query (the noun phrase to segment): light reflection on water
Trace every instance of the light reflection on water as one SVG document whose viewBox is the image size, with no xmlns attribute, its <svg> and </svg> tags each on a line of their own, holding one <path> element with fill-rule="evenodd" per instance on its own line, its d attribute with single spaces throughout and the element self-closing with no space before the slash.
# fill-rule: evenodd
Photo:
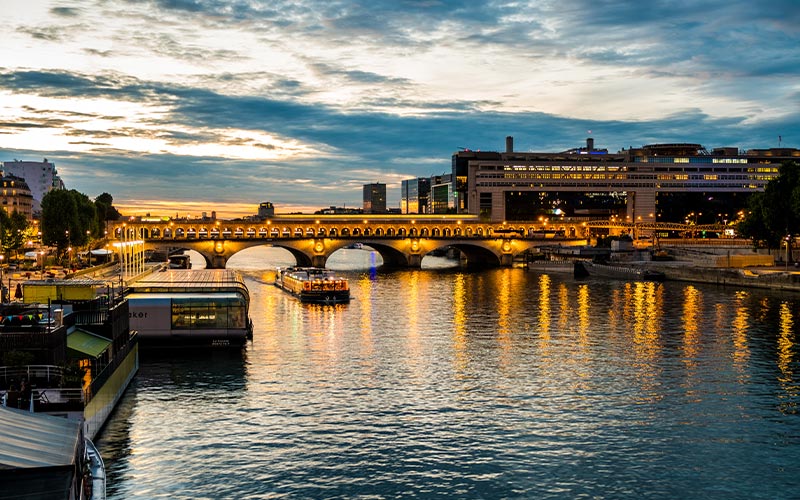
<svg viewBox="0 0 800 500">
<path fill-rule="evenodd" d="M 244 271 L 251 291 L 255 338 L 243 354 L 211 353 L 200 355 L 142 353 L 142 369 L 98 443 L 107 465 L 111 498 L 343 498 L 362 497 L 579 498 L 795 498 L 800 484 L 800 424 L 797 413 L 797 297 L 677 283 L 602 282 L 509 269 L 468 272 L 444 268 L 449 262 L 425 260 L 430 269 L 373 273 L 363 266 L 371 260 L 370 252 L 351 250 L 335 254 L 329 263 L 351 279 L 353 302 L 332 307 L 301 304 L 272 286 L 272 267 L 295 262 L 273 249 L 238 255 L 229 265 Z"/>
</svg>

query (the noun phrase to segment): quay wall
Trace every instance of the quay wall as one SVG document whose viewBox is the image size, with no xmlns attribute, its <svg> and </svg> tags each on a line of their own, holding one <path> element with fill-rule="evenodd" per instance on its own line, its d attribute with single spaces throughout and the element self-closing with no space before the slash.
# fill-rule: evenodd
<svg viewBox="0 0 800 500">
<path fill-rule="evenodd" d="M 787 291 L 800 291 L 800 272 L 796 272 L 771 269 L 748 269 L 701 267 L 689 265 L 684 266 L 666 265 L 660 265 L 656 263 L 648 263 L 648 268 L 663 272 L 667 280 L 695 282 L 731 286 L 749 287 Z"/>
</svg>

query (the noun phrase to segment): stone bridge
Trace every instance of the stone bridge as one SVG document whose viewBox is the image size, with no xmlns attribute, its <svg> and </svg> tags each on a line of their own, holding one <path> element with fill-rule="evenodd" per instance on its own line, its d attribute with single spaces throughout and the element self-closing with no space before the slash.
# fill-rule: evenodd
<svg viewBox="0 0 800 500">
<path fill-rule="evenodd" d="M 286 249 L 294 255 L 298 265 L 324 267 L 329 256 L 341 248 L 357 243 L 369 246 L 379 253 L 387 267 L 419 267 L 425 254 L 450 246 L 460 251 L 463 263 L 468 266 L 510 266 L 518 255 L 545 242 L 569 245 L 585 244 L 588 228 L 585 223 L 560 220 L 558 224 L 547 222 L 492 223 L 473 216 L 403 216 L 360 215 L 356 216 L 276 216 L 263 221 L 201 220 L 120 221 L 110 227 L 110 236 L 123 241 L 143 240 L 144 248 L 171 252 L 183 249 L 195 250 L 203 256 L 209 268 L 224 268 L 231 256 L 244 249 L 255 246 L 272 246 Z"/>
</svg>

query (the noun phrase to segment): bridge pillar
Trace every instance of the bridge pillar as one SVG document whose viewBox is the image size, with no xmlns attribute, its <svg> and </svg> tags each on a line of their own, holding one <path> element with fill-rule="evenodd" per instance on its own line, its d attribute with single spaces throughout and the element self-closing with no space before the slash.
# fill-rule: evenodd
<svg viewBox="0 0 800 500">
<path fill-rule="evenodd" d="M 311 259 L 312 265 L 314 267 L 324 268 L 326 264 L 327 258 L 325 255 L 313 255 Z"/>
<path fill-rule="evenodd" d="M 408 257 L 408 267 L 411 268 L 420 268 L 423 257 L 422 255 L 418 254 L 409 254 Z"/>
<path fill-rule="evenodd" d="M 226 269 L 227 257 L 223 255 L 214 255 L 207 259 L 209 269 Z"/>
<path fill-rule="evenodd" d="M 511 241 L 505 240 L 501 247 L 501 253 L 499 257 L 500 262 L 500 266 L 505 267 L 509 267 L 513 266 L 513 255 L 511 251 L 512 247 Z"/>
<path fill-rule="evenodd" d="M 410 243 L 410 247 L 411 251 L 407 256 L 407 267 L 412 268 L 421 268 L 421 264 L 423 257 L 420 251 L 420 245 L 419 238 L 413 238 Z"/>
</svg>

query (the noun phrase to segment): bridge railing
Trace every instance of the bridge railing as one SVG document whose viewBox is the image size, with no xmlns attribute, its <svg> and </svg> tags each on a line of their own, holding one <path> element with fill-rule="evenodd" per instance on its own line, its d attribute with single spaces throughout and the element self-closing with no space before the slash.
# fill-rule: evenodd
<svg viewBox="0 0 800 500">
<path fill-rule="evenodd" d="M 346 225 L 319 224 L 305 225 L 275 225 L 269 224 L 257 226 L 233 225 L 205 226 L 195 225 L 149 224 L 127 224 L 124 228 L 129 238 L 169 241 L 206 240 L 276 240 L 322 238 L 357 239 L 364 238 L 377 239 L 418 238 L 441 239 L 463 238 L 470 239 L 490 239 L 507 238 L 537 240 L 542 239 L 575 238 L 584 239 L 585 227 L 564 226 L 560 228 L 521 224 L 505 225 L 485 223 L 475 224 L 464 224 L 460 221 L 445 223 L 440 222 L 423 224 L 411 223 Z M 119 233 L 115 227 L 115 235 Z"/>
</svg>

